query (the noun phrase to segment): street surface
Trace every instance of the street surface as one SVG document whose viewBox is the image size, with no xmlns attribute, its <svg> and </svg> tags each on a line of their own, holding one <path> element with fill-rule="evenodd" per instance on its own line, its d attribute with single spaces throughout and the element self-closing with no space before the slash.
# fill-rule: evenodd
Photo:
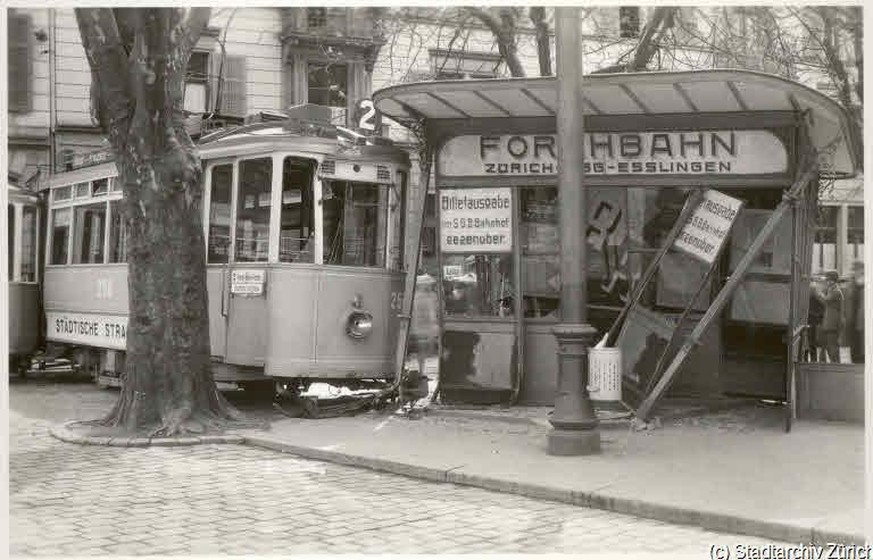
<svg viewBox="0 0 873 560">
<path fill-rule="evenodd" d="M 709 559 L 715 544 L 766 545 L 772 541 L 736 535 L 729 535 L 602 511 L 456 485 L 435 483 L 311 460 L 242 445 L 199 445 L 183 447 L 125 448 L 71 445 L 50 437 L 47 427 L 65 420 L 96 418 L 107 412 L 118 393 L 89 384 L 12 378 L 10 385 L 10 552 L 14 555 L 142 555 L 344 553 L 623 553 L 679 552 Z M 237 398 L 231 398 L 242 410 L 264 419 L 275 415 L 268 405 Z"/>
</svg>

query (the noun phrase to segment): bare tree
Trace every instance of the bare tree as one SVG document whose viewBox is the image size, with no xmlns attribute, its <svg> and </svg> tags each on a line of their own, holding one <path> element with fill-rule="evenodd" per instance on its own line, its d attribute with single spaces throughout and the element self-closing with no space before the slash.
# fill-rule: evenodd
<svg viewBox="0 0 873 560">
<path fill-rule="evenodd" d="M 221 428 L 227 420 L 240 417 L 218 391 L 211 375 L 204 246 L 200 213 L 201 193 L 201 171 L 199 155 L 184 126 L 183 96 L 185 70 L 192 50 L 209 19 L 210 9 L 140 8 L 76 8 L 76 15 L 85 52 L 92 72 L 92 110 L 112 146 L 124 194 L 122 208 L 127 233 L 130 304 L 124 384 L 118 400 L 101 424 L 131 431 L 147 429 L 154 435 L 172 435 Z"/>
</svg>

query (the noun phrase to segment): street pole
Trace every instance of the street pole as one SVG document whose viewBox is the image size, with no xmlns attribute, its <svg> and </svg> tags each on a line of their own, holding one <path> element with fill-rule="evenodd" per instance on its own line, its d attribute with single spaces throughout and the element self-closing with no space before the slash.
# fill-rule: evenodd
<svg viewBox="0 0 873 560">
<path fill-rule="evenodd" d="M 584 131 L 582 93 L 582 47 L 579 11 L 578 7 L 555 7 L 558 99 L 557 122 L 559 178 L 558 195 L 561 253 L 561 296 L 560 303 L 561 321 L 553 330 L 558 346 L 558 394 L 550 420 L 553 427 L 547 437 L 549 455 L 583 455 L 600 453 L 600 437 L 597 418 L 588 395 L 588 352 L 597 331 L 587 323 L 587 265 L 585 232 L 588 214 L 587 197 L 583 174 L 583 143 Z"/>
</svg>

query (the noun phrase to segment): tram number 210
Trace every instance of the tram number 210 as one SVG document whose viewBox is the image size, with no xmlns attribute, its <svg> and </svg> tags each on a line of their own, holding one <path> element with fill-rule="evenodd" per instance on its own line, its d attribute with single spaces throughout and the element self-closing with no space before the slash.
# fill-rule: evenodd
<svg viewBox="0 0 873 560">
<path fill-rule="evenodd" d="M 404 292 L 392 292 L 390 306 L 393 311 L 401 311 L 403 307 Z"/>
</svg>

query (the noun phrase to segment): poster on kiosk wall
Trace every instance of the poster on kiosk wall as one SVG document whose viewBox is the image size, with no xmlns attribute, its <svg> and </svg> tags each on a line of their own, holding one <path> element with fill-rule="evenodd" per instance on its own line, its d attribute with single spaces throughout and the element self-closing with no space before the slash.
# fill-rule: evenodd
<svg viewBox="0 0 873 560">
<path fill-rule="evenodd" d="M 512 249 L 512 190 L 508 188 L 456 188 L 439 190 L 440 249 L 445 253 L 510 253 Z"/>
</svg>

